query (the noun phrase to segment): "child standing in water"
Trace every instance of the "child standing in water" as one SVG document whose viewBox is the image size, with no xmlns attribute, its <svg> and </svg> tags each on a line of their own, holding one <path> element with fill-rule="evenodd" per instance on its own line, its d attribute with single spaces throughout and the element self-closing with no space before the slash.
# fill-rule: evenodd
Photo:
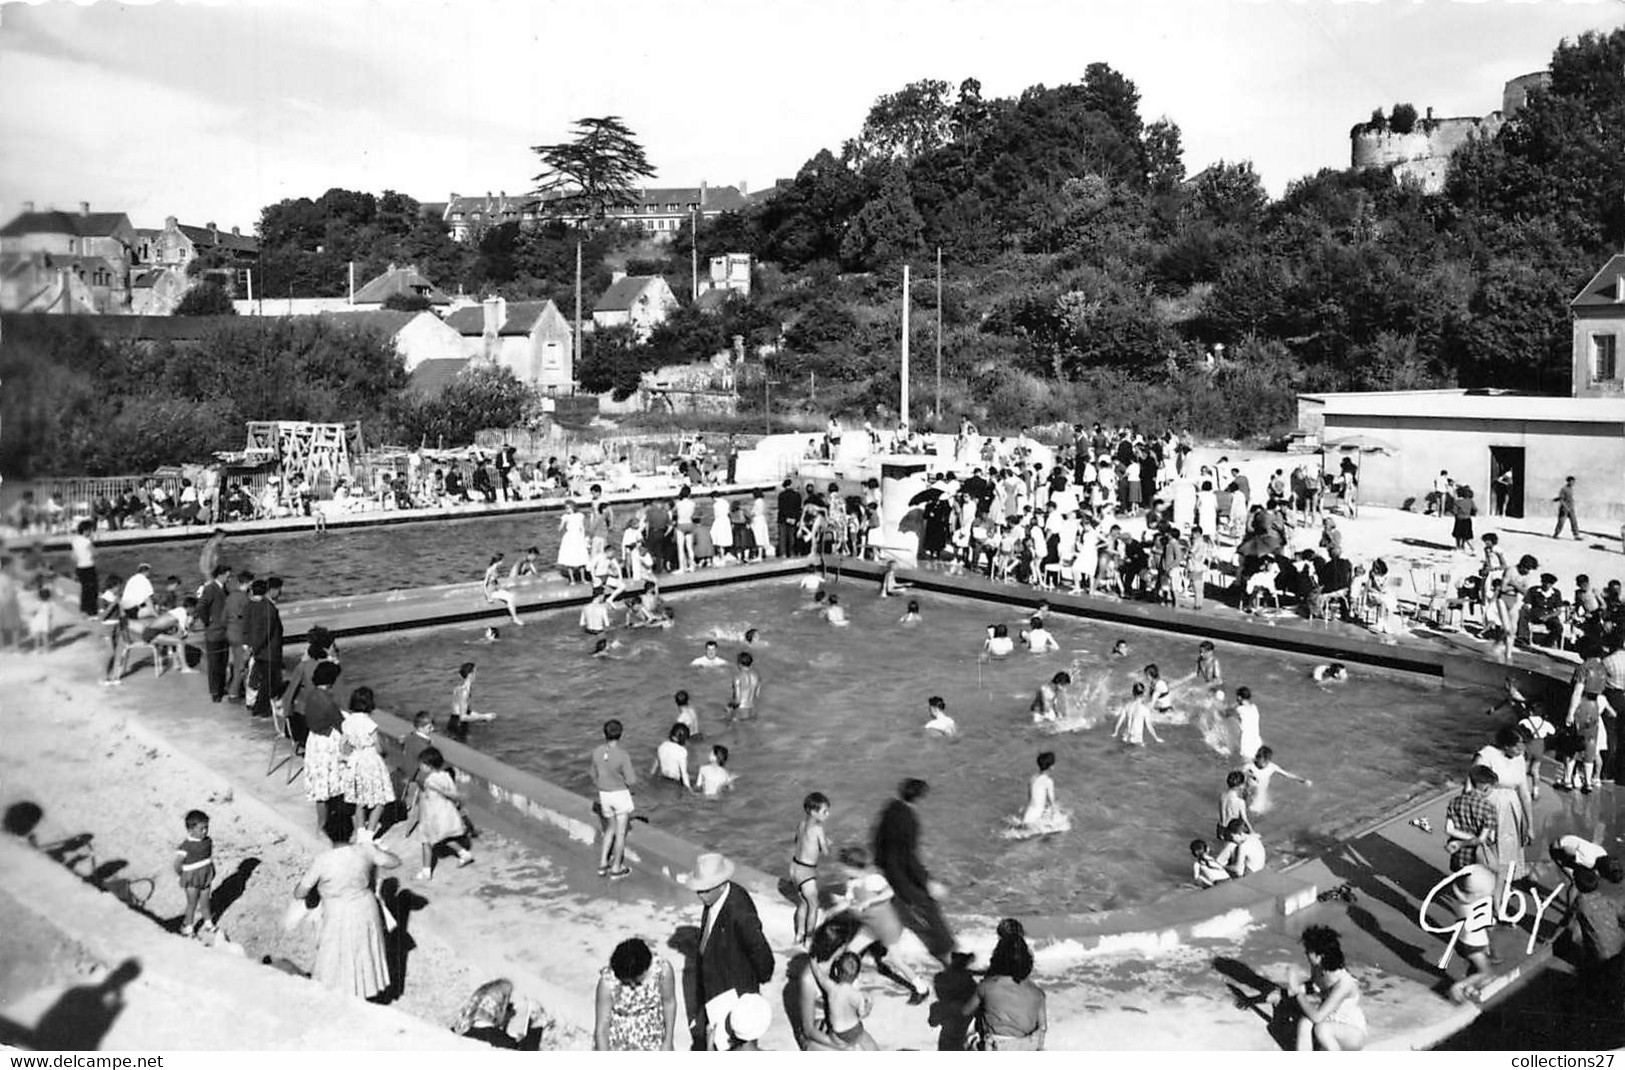
<svg viewBox="0 0 1625 1070">
<path fill-rule="evenodd" d="M 1154 714 L 1166 714 L 1172 709 L 1173 701 L 1169 684 L 1161 678 L 1159 667 L 1153 663 L 1144 667 L 1145 684 L 1148 692 L 1148 702 Z"/>
<path fill-rule="evenodd" d="M 1044 751 L 1036 757 L 1038 772 L 1030 778 L 1027 803 L 1019 824 L 1029 829 L 1039 829 L 1054 821 L 1057 808 L 1055 786 L 1050 771 L 1054 767 L 1056 759 L 1054 752 Z"/>
<path fill-rule="evenodd" d="M 1210 641 L 1203 640 L 1199 645 L 1196 666 L 1196 675 L 1202 682 L 1211 686 L 1223 684 L 1221 668 L 1214 644 Z"/>
<path fill-rule="evenodd" d="M 690 740 L 697 741 L 704 737 L 700 734 L 698 717 L 696 713 L 690 704 L 690 698 L 687 690 L 678 690 L 673 697 L 677 708 L 675 723 L 680 724 L 688 729 Z"/>
<path fill-rule="evenodd" d="M 1244 759 L 1256 754 L 1259 748 L 1263 746 L 1260 723 L 1260 711 L 1253 701 L 1249 687 L 1238 687 L 1235 693 L 1237 701 L 1230 715 L 1236 719 L 1239 732 L 1237 755 Z"/>
<path fill-rule="evenodd" d="M 200 931 L 214 932 L 215 925 L 210 913 L 209 895 L 215 871 L 212 856 L 212 841 L 209 835 L 209 816 L 200 809 L 187 812 L 184 819 L 187 835 L 175 852 L 174 869 L 186 898 L 186 906 L 182 921 L 181 934 L 193 937 Z"/>
<path fill-rule="evenodd" d="M 686 745 L 689 738 L 688 728 L 678 722 L 671 727 L 667 740 L 659 745 L 649 775 L 680 784 L 684 790 L 693 793 L 688 766 L 688 754 Z"/>
<path fill-rule="evenodd" d="M 1273 761 L 1273 750 L 1266 745 L 1258 749 L 1253 760 L 1242 770 L 1246 779 L 1245 795 L 1252 811 L 1261 814 L 1267 812 L 1271 807 L 1269 796 L 1269 786 L 1272 779 L 1278 775 L 1301 783 L 1308 787 L 1312 786 L 1311 780 L 1285 770 Z"/>
<path fill-rule="evenodd" d="M 794 921 L 794 938 L 796 943 L 805 944 L 819 923 L 817 867 L 828 847 L 825 825 L 830 812 L 830 801 L 822 793 L 812 792 L 804 798 L 804 816 L 797 829 L 789 871 L 790 881 L 795 886 L 797 898 Z"/>
<path fill-rule="evenodd" d="M 957 724 L 946 712 L 945 700 L 939 696 L 933 696 L 928 701 L 928 714 L 930 718 L 924 727 L 927 731 L 937 733 L 947 737 L 957 736 Z"/>
<path fill-rule="evenodd" d="M 464 662 L 459 667 L 459 681 L 454 689 L 453 698 L 453 708 L 446 727 L 448 735 L 455 739 L 466 739 L 467 731 L 465 722 L 471 722 L 476 719 L 471 705 L 473 687 L 475 682 L 476 666 L 475 662 Z"/>
<path fill-rule="evenodd" d="M 1068 716 L 1066 689 L 1072 682 L 1069 673 L 1063 671 L 1055 674 L 1050 681 L 1041 685 L 1030 706 L 1034 723 L 1063 720 Z"/>
<path fill-rule="evenodd" d="M 761 686 L 761 679 L 753 667 L 753 655 L 747 651 L 742 651 L 737 656 L 738 670 L 734 677 L 732 693 L 728 706 L 734 717 L 745 720 L 753 720 L 756 716 L 756 706 Z"/>
<path fill-rule="evenodd" d="M 1060 648 L 1059 644 L 1044 625 L 1043 618 L 1035 615 L 1029 622 L 1029 628 L 1021 632 L 1021 637 L 1027 644 L 1029 651 L 1034 654 L 1042 654 L 1050 652 L 1058 652 Z"/>
<path fill-rule="evenodd" d="M 911 624 L 917 624 L 922 620 L 918 602 L 914 600 L 910 600 L 907 605 L 904 615 L 900 618 L 898 623 L 906 625 Z"/>
<path fill-rule="evenodd" d="M 715 797 L 725 790 L 732 788 L 735 778 L 726 768 L 730 752 L 726 746 L 718 744 L 711 748 L 710 761 L 701 767 L 697 775 L 698 787 L 701 794 L 708 797 Z"/>
<path fill-rule="evenodd" d="M 1131 700 L 1120 713 L 1113 733 L 1125 743 L 1135 746 L 1144 746 L 1144 735 L 1149 733 L 1153 741 L 1161 742 L 1150 722 L 1151 707 L 1146 697 L 1145 684 L 1136 682 L 1133 686 Z"/>
<path fill-rule="evenodd" d="M 1219 801 L 1219 816 L 1216 825 L 1216 835 L 1221 843 L 1226 842 L 1226 829 L 1233 821 L 1240 820 L 1251 830 L 1246 792 L 1247 776 L 1243 771 L 1235 770 L 1227 774 L 1227 786 Z"/>
</svg>

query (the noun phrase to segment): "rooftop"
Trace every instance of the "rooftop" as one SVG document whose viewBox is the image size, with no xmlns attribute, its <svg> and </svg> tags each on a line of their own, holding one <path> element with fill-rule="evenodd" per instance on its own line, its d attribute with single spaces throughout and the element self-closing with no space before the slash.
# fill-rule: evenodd
<svg viewBox="0 0 1625 1070">
<path fill-rule="evenodd" d="M 409 389 L 426 397 L 435 397 L 444 391 L 447 385 L 467 368 L 470 362 L 468 358 L 436 358 L 422 361 L 414 367 L 409 376 Z"/>
<path fill-rule="evenodd" d="M 1625 254 L 1617 254 L 1610 258 L 1602 268 L 1585 286 L 1571 302 L 1572 308 L 1583 308 L 1610 306 L 1625 309 L 1621 302 L 1621 279 L 1625 279 Z"/>
<path fill-rule="evenodd" d="M 413 264 L 400 267 L 391 263 L 383 273 L 369 281 L 356 292 L 353 299 L 355 304 L 380 304 L 389 297 L 398 294 L 427 296 L 433 305 L 450 305 L 451 298 L 432 283 Z"/>
<path fill-rule="evenodd" d="M 1465 390 L 1315 395 L 1325 399 L 1324 416 L 1442 418 L 1536 422 L 1625 423 L 1625 398 L 1582 398 L 1470 392 Z"/>
<path fill-rule="evenodd" d="M 100 237 L 113 235 L 122 226 L 133 230 L 126 214 L 121 212 L 72 212 L 50 210 L 21 213 L 0 229 L 0 237 L 18 237 L 33 234 L 70 234 L 80 237 Z"/>
<path fill-rule="evenodd" d="M 593 308 L 593 312 L 614 311 L 628 311 L 647 285 L 658 280 L 660 276 L 626 276 L 614 283 L 598 300 Z"/>
</svg>

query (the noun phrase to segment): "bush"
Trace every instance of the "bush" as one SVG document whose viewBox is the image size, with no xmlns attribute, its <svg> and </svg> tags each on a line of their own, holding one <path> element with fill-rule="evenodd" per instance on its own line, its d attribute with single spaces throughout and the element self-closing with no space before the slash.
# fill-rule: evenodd
<svg viewBox="0 0 1625 1070">
<path fill-rule="evenodd" d="M 174 316 L 198 316 L 235 315 L 236 311 L 229 294 L 221 285 L 211 280 L 205 280 L 195 284 L 188 289 L 174 310 Z"/>
<path fill-rule="evenodd" d="M 535 402 L 534 389 L 521 382 L 507 366 L 479 366 L 471 368 L 451 381 L 437 397 L 415 399 L 404 404 L 400 416 L 401 427 L 409 443 L 426 442 L 432 445 L 450 447 L 472 444 L 479 430 L 525 426 L 530 419 Z"/>
<path fill-rule="evenodd" d="M 384 310 L 410 312 L 430 311 L 433 305 L 427 296 L 420 294 L 395 293 L 388 296 L 381 305 Z"/>
<path fill-rule="evenodd" d="M 1414 130 L 1418 116 L 1416 108 L 1408 103 L 1394 105 L 1389 120 L 1389 127 L 1394 133 L 1402 135 L 1409 134 Z"/>
</svg>

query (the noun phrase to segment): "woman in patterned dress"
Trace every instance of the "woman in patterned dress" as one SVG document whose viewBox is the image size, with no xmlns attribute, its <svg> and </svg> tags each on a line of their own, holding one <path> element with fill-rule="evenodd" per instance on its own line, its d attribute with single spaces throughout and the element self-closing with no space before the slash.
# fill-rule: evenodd
<svg viewBox="0 0 1625 1070">
<path fill-rule="evenodd" d="M 304 769 L 307 798 L 315 803 L 318 828 L 325 828 L 328 820 L 330 800 L 343 795 L 345 791 L 341 750 L 343 715 L 330 691 L 341 672 L 338 662 L 324 660 L 316 663 L 311 675 L 312 688 L 305 696 L 305 718 L 308 734 L 305 742 Z"/>
<path fill-rule="evenodd" d="M 321 896 L 321 920 L 312 978 L 336 992 L 370 999 L 390 986 L 390 972 L 384 938 L 385 924 L 381 906 L 372 887 L 376 870 L 397 868 L 401 862 L 394 854 L 374 844 L 365 830 L 357 832 L 355 843 L 346 843 L 350 823 L 344 814 L 335 814 L 325 827 L 334 848 L 317 858 L 296 888 L 290 910 L 302 912 L 306 898 L 314 888 Z"/>
<path fill-rule="evenodd" d="M 609 966 L 603 969 L 597 986 L 594 1050 L 613 1051 L 674 1050 L 674 1033 L 677 1014 L 674 973 L 670 963 L 656 956 L 645 941 L 634 938 L 622 942 L 612 954 Z"/>
<path fill-rule="evenodd" d="M 356 808 L 359 820 L 371 833 L 376 834 L 386 805 L 396 800 L 392 778 L 378 747 L 378 726 L 370 714 L 376 707 L 372 689 L 364 687 L 353 690 L 342 724 L 344 751 L 342 773 L 345 799 Z"/>
</svg>

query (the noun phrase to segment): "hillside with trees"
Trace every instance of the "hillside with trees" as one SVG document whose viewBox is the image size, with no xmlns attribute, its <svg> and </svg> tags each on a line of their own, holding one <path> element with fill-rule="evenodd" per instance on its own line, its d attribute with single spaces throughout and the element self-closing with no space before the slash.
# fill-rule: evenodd
<svg viewBox="0 0 1625 1070">
<path fill-rule="evenodd" d="M 1134 81 L 1102 62 L 1088 65 L 1077 83 L 1030 87 L 1012 98 L 984 98 L 977 80 L 917 82 L 879 97 L 845 144 L 815 152 L 773 198 L 700 227 L 699 257 L 748 251 L 758 260 L 752 297 L 729 300 L 719 317 L 685 307 L 642 345 L 622 331 L 590 336 L 577 368 L 585 389 L 630 391 L 644 368 L 710 357 L 738 335 L 767 350 L 775 409 L 896 418 L 902 264 L 914 265 L 915 421 L 934 404 L 937 249 L 942 253 L 943 420 L 965 415 L 1001 431 L 1058 420 L 1127 420 L 1225 436 L 1269 435 L 1289 425 L 1296 391 L 1462 385 L 1568 392 L 1570 298 L 1625 237 L 1625 30 L 1562 42 L 1551 57 L 1551 82 L 1491 139 L 1472 141 L 1454 156 L 1443 193 L 1431 196 L 1383 171 L 1326 170 L 1297 180 L 1272 201 L 1247 160 L 1218 161 L 1188 175 L 1179 126 L 1167 117 L 1145 122 Z M 99 470 L 196 455 L 219 435 L 236 443 L 245 418 L 362 418 L 372 439 L 472 433 L 406 395 L 397 361 L 311 324 L 228 330 L 206 372 L 160 349 L 138 356 L 75 336 L 72 326 L 16 325 L 11 317 L 1 358 L 7 476 L 32 468 Z M 362 277 L 411 261 L 448 291 L 554 300 L 571 313 L 578 241 L 583 251 L 587 311 L 616 268 L 666 275 L 686 307 L 693 233 L 661 246 L 608 224 L 491 227 L 460 245 L 409 196 L 335 190 L 266 207 L 260 222 L 266 294 L 342 294 L 351 259 Z M 470 398 L 501 407 L 516 384 L 471 383 Z M 186 434 L 147 436 L 137 430 L 170 427 L 170 407 L 196 417 Z M 1397 105 L 1384 124 L 1416 124 L 1414 107 Z M 555 152 L 541 179 L 571 161 Z"/>
</svg>

